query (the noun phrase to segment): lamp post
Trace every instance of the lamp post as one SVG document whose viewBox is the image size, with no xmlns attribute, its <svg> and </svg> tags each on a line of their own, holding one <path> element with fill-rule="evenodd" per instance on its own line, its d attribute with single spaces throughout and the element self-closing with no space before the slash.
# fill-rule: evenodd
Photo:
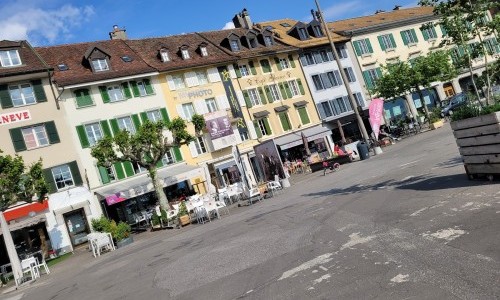
<svg viewBox="0 0 500 300">
<path fill-rule="evenodd" d="M 332 49 L 332 53 L 335 60 L 338 66 L 340 74 L 346 88 L 348 95 L 347 95 L 351 106 L 356 117 L 357 122 L 363 138 L 366 142 L 369 140 L 369 136 L 367 132 L 362 119 L 359 113 L 357 103 L 354 98 L 353 94 L 351 90 L 349 82 L 344 70 L 338 57 L 335 46 L 322 13 L 318 0 L 315 0 L 319 16 L 318 16 L 323 26 Z"/>
</svg>

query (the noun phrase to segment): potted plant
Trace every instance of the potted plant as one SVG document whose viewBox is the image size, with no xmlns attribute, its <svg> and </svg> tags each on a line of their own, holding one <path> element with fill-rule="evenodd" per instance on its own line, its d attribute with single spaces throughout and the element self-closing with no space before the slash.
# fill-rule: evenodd
<svg viewBox="0 0 500 300">
<path fill-rule="evenodd" d="M 457 110 L 451 117 L 452 121 L 451 126 L 464 164 L 465 170 L 470 179 L 480 176 L 485 176 L 491 181 L 494 175 L 500 174 L 500 102 L 497 100 L 496 104 L 482 108 L 470 103 Z"/>
<path fill-rule="evenodd" d="M 187 209 L 186 205 L 184 201 L 182 201 L 179 206 L 179 210 L 177 215 L 179 219 L 179 222 L 181 226 L 186 226 L 184 225 L 190 224 L 190 218 L 189 213 Z"/>
<path fill-rule="evenodd" d="M 444 125 L 443 120 L 441 117 L 441 112 L 440 108 L 437 107 L 433 109 L 433 110 L 430 114 L 429 119 L 430 117 L 430 124 L 431 122 L 430 128 L 434 130 L 435 129 L 442 127 Z"/>
<path fill-rule="evenodd" d="M 115 243 L 117 248 L 119 248 L 129 244 L 133 242 L 133 239 L 131 235 L 131 229 L 130 225 L 126 223 L 121 221 L 117 224 L 114 220 L 109 219 L 102 215 L 99 219 L 92 219 L 91 224 L 94 231 L 99 232 L 105 232 L 110 233 Z"/>
</svg>

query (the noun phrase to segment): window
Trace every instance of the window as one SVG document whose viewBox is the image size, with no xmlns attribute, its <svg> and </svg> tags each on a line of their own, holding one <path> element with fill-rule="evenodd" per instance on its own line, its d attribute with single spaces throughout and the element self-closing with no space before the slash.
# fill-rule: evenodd
<svg viewBox="0 0 500 300">
<path fill-rule="evenodd" d="M 253 88 L 255 89 L 249 89 L 248 92 L 249 98 L 252 106 L 259 105 L 261 104 L 261 101 L 259 95 L 257 91 L 257 89 Z"/>
<path fill-rule="evenodd" d="M 106 59 L 96 59 L 92 60 L 92 65 L 95 72 L 104 71 L 109 69 L 108 63 Z"/>
<path fill-rule="evenodd" d="M 169 55 L 167 50 L 164 49 L 160 51 L 161 58 L 163 62 L 167 62 L 170 61 Z"/>
<path fill-rule="evenodd" d="M 113 102 L 125 100 L 125 98 L 121 86 L 117 85 L 118 86 L 111 86 L 107 87 L 107 91 L 110 99 L 110 102 Z"/>
<path fill-rule="evenodd" d="M 55 167 L 51 169 L 54 180 L 58 190 L 74 186 L 74 183 L 69 165 L 65 165 L 61 166 Z"/>
<path fill-rule="evenodd" d="M 195 147 L 197 152 L 199 156 L 200 155 L 207 152 L 206 145 L 205 147 L 205 142 L 202 136 L 199 136 L 195 138 L 194 143 Z"/>
<path fill-rule="evenodd" d="M 378 37 L 379 42 L 382 50 L 384 51 L 389 49 L 393 49 L 396 48 L 395 42 L 393 37 L 392 34 L 385 34 L 387 35 L 382 35 Z"/>
<path fill-rule="evenodd" d="M 32 104 L 36 103 L 35 95 L 34 92 L 33 87 L 28 83 L 24 83 L 26 84 L 13 85 L 9 86 L 9 91 L 10 97 L 14 106 L 14 107 Z"/>
<path fill-rule="evenodd" d="M 154 111 L 150 111 L 146 112 L 146 116 L 148 120 L 154 123 L 160 121 L 164 120 L 163 119 L 159 110 L 152 110 Z"/>
<path fill-rule="evenodd" d="M 239 130 L 239 134 L 240 134 L 241 141 L 245 141 L 249 139 L 248 131 L 246 130 Z"/>
<path fill-rule="evenodd" d="M 325 50 L 321 50 L 320 49 L 319 54 L 323 62 L 327 62 L 331 60 L 330 59 L 328 55 L 328 52 Z"/>
<path fill-rule="evenodd" d="M 352 110 L 347 100 L 348 100 L 347 97 L 340 97 L 331 101 L 334 109 L 335 114 L 338 115 Z"/>
<path fill-rule="evenodd" d="M 172 75 L 172 80 L 174 83 L 176 89 L 180 89 L 185 88 L 185 84 L 184 79 L 182 76 L 183 75 Z"/>
<path fill-rule="evenodd" d="M 125 130 L 132 134 L 136 133 L 136 129 L 134 125 L 130 116 L 128 116 L 126 117 L 118 118 L 116 119 L 120 130 Z"/>
<path fill-rule="evenodd" d="M 265 118 L 261 118 L 263 119 L 258 119 L 257 122 L 258 128 L 259 128 L 262 135 L 271 135 L 272 133 L 270 129 L 270 127 L 267 119 Z"/>
<path fill-rule="evenodd" d="M 206 105 L 209 112 L 214 112 L 218 110 L 217 104 L 215 99 L 214 98 L 210 98 L 205 100 Z"/>
<path fill-rule="evenodd" d="M 172 149 L 169 149 L 165 154 L 162 160 L 163 165 L 167 165 L 175 163 L 174 154 L 173 156 Z"/>
<path fill-rule="evenodd" d="M 303 66 L 311 65 L 315 64 L 314 58 L 312 54 L 313 53 L 303 53 L 305 54 L 300 54 L 300 59 Z"/>
<path fill-rule="evenodd" d="M 139 81 L 138 83 L 137 81 L 137 85 L 139 92 L 139 94 L 140 96 L 144 96 L 148 95 L 145 84 L 143 81 Z"/>
<path fill-rule="evenodd" d="M 271 84 L 273 85 L 269 85 L 269 87 L 271 94 L 273 102 L 281 100 L 282 98 L 279 91 L 278 86 L 275 84 Z"/>
<path fill-rule="evenodd" d="M 324 88 L 322 81 L 320 77 L 320 75 L 314 75 L 312 76 L 313 82 L 317 91 L 325 89 Z"/>
<path fill-rule="evenodd" d="M 300 91 L 298 87 L 297 82 L 294 80 L 290 80 L 292 81 L 288 81 L 288 83 L 292 96 L 292 97 L 301 95 L 300 94 Z"/>
<path fill-rule="evenodd" d="M 80 89 L 73 92 L 75 93 L 76 101 L 76 106 L 79 108 L 95 105 L 90 95 L 89 94 L 89 90 L 87 89 Z"/>
<path fill-rule="evenodd" d="M 182 58 L 185 60 L 190 58 L 190 56 L 188 50 L 189 49 L 181 49 Z"/>
<path fill-rule="evenodd" d="M 283 131 L 288 131 L 292 129 L 290 121 L 287 113 L 285 112 L 283 112 L 278 114 L 282 127 Z"/>
<path fill-rule="evenodd" d="M 437 34 L 435 30 L 434 26 L 432 26 L 430 27 L 421 29 L 424 40 L 433 40 L 437 39 Z"/>
<path fill-rule="evenodd" d="M 321 27 L 319 25 L 315 25 L 313 26 L 312 27 L 313 31 L 316 37 L 320 37 L 324 35 L 323 34 Z"/>
<path fill-rule="evenodd" d="M 202 70 L 203 71 L 195 71 L 196 76 L 200 85 L 209 83 L 208 82 L 208 80 L 207 76 L 206 71 Z"/>
<path fill-rule="evenodd" d="M 320 104 L 325 114 L 325 117 L 329 117 L 333 115 L 333 113 L 331 109 L 330 104 L 329 102 L 324 102 L 320 103 Z"/>
<path fill-rule="evenodd" d="M 336 48 L 337 54 L 339 59 L 343 59 L 348 57 L 346 49 L 343 47 L 338 47 Z"/>
<path fill-rule="evenodd" d="M 310 123 L 310 120 L 305 106 L 297 109 L 300 119 L 302 124 L 305 125 Z"/>
<path fill-rule="evenodd" d="M 245 65 L 239 65 L 239 70 L 241 74 L 242 77 L 249 76 L 250 74 L 250 73 L 247 66 Z"/>
<path fill-rule="evenodd" d="M 401 35 L 404 43 L 406 45 L 418 43 L 418 40 L 416 36 L 414 28 L 409 30 L 401 31 Z"/>
<path fill-rule="evenodd" d="M 500 46 L 497 41 L 496 38 L 492 38 L 488 39 L 485 39 L 484 41 L 486 45 L 487 52 L 491 55 L 495 53 L 496 53 L 500 52 Z"/>
<path fill-rule="evenodd" d="M 378 67 L 373 69 L 367 70 L 363 72 L 364 74 L 365 79 L 368 86 L 368 88 L 369 88 L 373 87 L 376 81 L 381 75 Z"/>
<path fill-rule="evenodd" d="M 338 70 L 336 70 L 327 73 L 327 76 L 332 85 L 333 86 L 337 86 L 342 85 L 342 82 L 340 74 Z"/>
<path fill-rule="evenodd" d="M 309 36 L 306 29 L 304 28 L 298 28 L 299 37 L 301 40 L 308 39 L 309 37 Z"/>
<path fill-rule="evenodd" d="M 270 73 L 272 71 L 269 61 L 266 59 L 262 60 L 260 62 L 262 69 L 263 73 Z"/>
<path fill-rule="evenodd" d="M 191 120 L 193 115 L 195 114 L 195 111 L 192 103 L 184 103 L 186 104 L 182 104 L 182 109 L 184 116 L 187 120 Z"/>
<path fill-rule="evenodd" d="M 44 125 L 40 125 L 38 126 L 31 127 L 29 128 L 25 128 L 21 129 L 22 134 L 26 145 L 27 149 L 31 149 L 48 145 L 49 141 L 46 129 Z"/>
<path fill-rule="evenodd" d="M 288 60 L 289 59 L 284 58 L 280 58 L 279 61 L 280 64 L 282 69 L 286 69 L 290 68 L 290 66 Z"/>
<path fill-rule="evenodd" d="M 230 46 L 232 51 L 239 51 L 240 49 L 239 43 L 238 40 L 230 40 Z"/>
<path fill-rule="evenodd" d="M 134 173 L 134 174 L 138 174 L 146 171 L 148 170 L 142 167 L 136 162 L 132 163 L 132 165 Z"/>
<path fill-rule="evenodd" d="M 0 65 L 3 67 L 9 67 L 21 65 L 21 61 L 17 50 L 8 50 L 4 51 L 0 51 Z"/>
<path fill-rule="evenodd" d="M 94 123 L 90 124 L 84 125 L 86 135 L 89 142 L 90 146 L 93 146 L 97 144 L 97 142 L 103 138 L 103 134 L 100 126 L 99 123 Z"/>
<path fill-rule="evenodd" d="M 354 72 L 352 68 L 350 67 L 346 68 L 344 68 L 345 75 L 346 75 L 349 82 L 355 82 L 356 80 Z"/>
<path fill-rule="evenodd" d="M 361 40 L 353 42 L 355 50 L 358 56 L 360 56 L 373 53 L 373 50 L 370 43 L 369 39 L 365 39 Z"/>
<path fill-rule="evenodd" d="M 200 47 L 201 55 L 204 57 L 208 56 L 208 52 L 206 47 L 205 46 L 201 46 L 203 47 Z"/>
<path fill-rule="evenodd" d="M 250 48 L 256 48 L 258 47 L 258 43 L 256 38 L 250 38 L 249 40 L 249 44 Z"/>
<path fill-rule="evenodd" d="M 264 36 L 264 42 L 266 46 L 270 46 L 273 45 L 273 40 L 271 36 Z"/>
<path fill-rule="evenodd" d="M 105 167 L 105 171 L 109 179 L 109 181 L 113 181 L 117 180 L 117 178 L 115 170 L 113 165 L 107 167 Z"/>
<path fill-rule="evenodd" d="M 361 107 L 365 107 L 365 103 L 361 93 L 359 92 L 355 93 L 354 92 L 353 96 L 355 99 L 358 105 L 359 106 Z"/>
</svg>

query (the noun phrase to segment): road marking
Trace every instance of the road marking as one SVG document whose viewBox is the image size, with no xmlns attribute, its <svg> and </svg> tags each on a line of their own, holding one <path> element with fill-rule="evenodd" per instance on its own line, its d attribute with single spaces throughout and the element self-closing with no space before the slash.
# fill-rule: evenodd
<svg viewBox="0 0 500 300">
<path fill-rule="evenodd" d="M 402 274 L 398 274 L 398 275 L 391 279 L 390 281 L 396 283 L 406 282 L 409 281 L 409 276 L 408 274 L 404 275 Z"/>
<path fill-rule="evenodd" d="M 346 248 L 351 248 L 351 247 L 356 245 L 365 243 L 371 240 L 377 236 L 372 236 L 362 237 L 358 234 L 360 233 L 358 232 L 350 235 L 349 234 L 350 241 L 341 246 L 340 250 L 342 250 Z"/>
<path fill-rule="evenodd" d="M 326 274 L 324 275 L 319 278 L 314 280 L 314 284 L 318 284 L 325 280 L 329 279 L 331 276 L 330 274 Z"/>
<path fill-rule="evenodd" d="M 414 212 L 415 213 L 410 214 L 410 216 L 417 216 L 422 212 L 428 209 L 428 207 L 425 207 L 421 209 Z"/>
<path fill-rule="evenodd" d="M 400 165 L 400 167 L 403 167 L 408 165 L 413 164 L 420 161 L 421 160 L 418 160 L 410 162 Z"/>
<path fill-rule="evenodd" d="M 334 254 L 332 253 L 326 253 L 304 263 L 297 267 L 284 272 L 280 278 L 277 280 L 279 281 L 290 277 L 300 272 L 311 268 L 319 265 L 324 264 L 332 260 L 332 258 L 329 258 Z"/>
<path fill-rule="evenodd" d="M 327 268 L 323 266 L 319 266 L 320 269 L 324 271 L 328 271 L 328 269 Z"/>
</svg>

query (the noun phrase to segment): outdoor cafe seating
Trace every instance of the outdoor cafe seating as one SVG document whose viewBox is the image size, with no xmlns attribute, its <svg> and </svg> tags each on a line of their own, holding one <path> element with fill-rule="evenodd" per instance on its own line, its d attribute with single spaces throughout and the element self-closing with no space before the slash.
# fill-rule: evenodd
<svg viewBox="0 0 500 300">
<path fill-rule="evenodd" d="M 89 242 L 89 246 L 91 249 L 94 257 L 100 256 L 103 251 L 112 251 L 116 249 L 111 235 L 110 233 L 96 232 L 94 232 L 87 235 L 87 237 Z"/>
</svg>

